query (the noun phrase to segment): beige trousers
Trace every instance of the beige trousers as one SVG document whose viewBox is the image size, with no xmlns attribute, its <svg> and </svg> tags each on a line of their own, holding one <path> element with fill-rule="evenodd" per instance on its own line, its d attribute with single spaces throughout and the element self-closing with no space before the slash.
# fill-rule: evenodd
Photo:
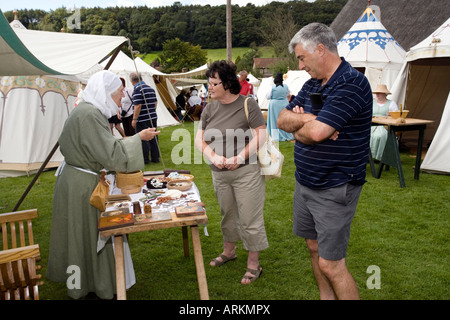
<svg viewBox="0 0 450 320">
<path fill-rule="evenodd" d="M 220 205 L 222 217 L 221 226 L 224 241 L 231 242 L 236 242 L 242 240 L 244 249 L 250 251 L 260 251 L 268 248 L 268 243 L 264 223 L 263 211 L 265 196 L 265 179 L 260 173 L 260 166 L 257 164 L 249 164 L 232 171 L 212 171 L 212 176 L 216 197 Z"/>
</svg>

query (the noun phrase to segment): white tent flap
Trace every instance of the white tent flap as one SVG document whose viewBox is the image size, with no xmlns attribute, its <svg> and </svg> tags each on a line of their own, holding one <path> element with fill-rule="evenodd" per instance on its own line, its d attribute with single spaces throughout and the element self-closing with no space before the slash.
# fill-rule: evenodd
<svg viewBox="0 0 450 320">
<path fill-rule="evenodd" d="M 19 38 L 33 55 L 49 67 L 64 74 L 79 74 L 84 72 L 94 66 L 102 60 L 110 53 L 127 41 L 126 37 L 114 36 L 90 35 L 59 32 L 52 32 L 22 29 L 13 29 Z"/>
<path fill-rule="evenodd" d="M 449 174 L 450 172 L 450 103 L 450 95 L 449 95 L 446 103 L 444 111 L 442 115 L 441 123 L 435 134 L 434 138 L 420 168 L 424 171 Z"/>
</svg>

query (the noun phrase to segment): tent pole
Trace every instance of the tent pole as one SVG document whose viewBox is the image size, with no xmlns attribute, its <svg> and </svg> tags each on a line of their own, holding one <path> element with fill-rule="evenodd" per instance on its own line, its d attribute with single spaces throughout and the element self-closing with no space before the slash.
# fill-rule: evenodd
<svg viewBox="0 0 450 320">
<path fill-rule="evenodd" d="M 104 69 L 107 70 L 109 70 L 110 67 L 113 62 L 121 50 L 122 46 L 118 46 L 120 47 L 117 47 L 115 51 L 112 55 L 110 59 Z"/>
<path fill-rule="evenodd" d="M 44 170 L 51 158 L 58 148 L 59 147 L 59 143 L 57 141 L 55 145 L 48 156 L 41 166 L 39 170 L 25 191 L 12 211 L 17 211 L 17 210 L 29 192 L 40 175 Z"/>
</svg>

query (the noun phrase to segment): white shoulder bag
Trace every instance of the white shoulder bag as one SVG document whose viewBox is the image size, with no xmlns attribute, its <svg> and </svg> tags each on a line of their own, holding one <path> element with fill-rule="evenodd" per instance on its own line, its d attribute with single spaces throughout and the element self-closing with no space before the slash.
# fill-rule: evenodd
<svg viewBox="0 0 450 320">
<path fill-rule="evenodd" d="M 267 131 L 266 141 L 263 146 L 261 146 L 257 152 L 258 161 L 260 165 L 261 169 L 261 174 L 265 176 L 265 180 L 269 180 L 273 178 L 281 178 L 282 167 L 284 160 L 284 156 L 279 150 Z M 248 109 L 247 102 L 249 98 L 246 98 L 244 106 L 246 117 L 248 122 Z M 249 125 L 253 137 L 254 135 L 254 129 Z"/>
</svg>

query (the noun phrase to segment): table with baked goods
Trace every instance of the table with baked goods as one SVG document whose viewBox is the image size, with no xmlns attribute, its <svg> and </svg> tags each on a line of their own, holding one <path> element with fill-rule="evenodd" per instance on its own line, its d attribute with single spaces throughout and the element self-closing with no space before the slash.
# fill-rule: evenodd
<svg viewBox="0 0 450 320">
<path fill-rule="evenodd" d="M 399 146 L 396 136 L 397 132 L 412 131 L 419 131 L 417 145 L 416 163 L 415 164 L 414 179 L 419 180 L 423 140 L 424 140 L 424 133 L 426 126 L 434 121 L 421 119 L 407 118 L 396 118 L 389 117 L 373 117 L 372 121 L 372 125 L 378 125 L 387 126 L 388 134 L 386 143 L 377 173 L 372 172 L 375 178 L 379 179 L 381 175 L 384 165 L 392 166 L 397 169 L 401 188 L 405 187 L 403 171 L 400 158 Z M 370 156 L 371 167 L 374 168 L 373 160 Z"/>
<path fill-rule="evenodd" d="M 209 296 L 200 239 L 199 225 L 205 225 L 205 233 L 208 220 L 198 189 L 193 181 L 182 179 L 165 179 L 160 176 L 146 176 L 144 171 L 144 186 L 138 191 L 133 193 L 123 192 L 127 188 L 119 189 L 114 181 L 113 186 L 110 185 L 110 195 L 107 199 L 107 209 L 102 213 L 99 223 L 99 237 L 106 240 L 113 235 L 113 241 L 115 254 L 117 299 L 126 300 L 125 266 L 124 247 L 124 237 L 129 234 L 154 230 L 181 227 L 182 233 L 184 255 L 189 257 L 188 226 L 191 234 L 199 291 L 201 300 L 208 300 Z M 198 210 L 196 212 L 184 214 L 186 208 Z M 109 223 L 117 222 L 120 216 L 121 220 L 118 224 L 110 228 Z"/>
</svg>

